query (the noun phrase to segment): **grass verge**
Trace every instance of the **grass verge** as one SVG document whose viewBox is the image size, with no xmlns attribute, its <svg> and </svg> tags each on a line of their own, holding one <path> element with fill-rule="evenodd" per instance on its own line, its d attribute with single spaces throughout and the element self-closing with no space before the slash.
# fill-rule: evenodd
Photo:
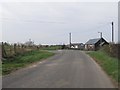
<svg viewBox="0 0 120 90">
<path fill-rule="evenodd" d="M 96 62 L 100 64 L 100 65 L 106 72 L 109 76 L 113 78 L 116 82 L 120 82 L 120 80 L 118 80 L 118 73 L 119 75 L 118 70 L 118 59 L 116 58 L 111 57 L 106 53 L 104 51 L 100 50 L 101 51 L 95 51 L 87 53 L 95 60 L 96 60 Z"/>
<path fill-rule="evenodd" d="M 11 73 L 13 71 L 20 69 L 20 68 L 25 66 L 31 63 L 39 61 L 42 59 L 45 59 L 53 55 L 54 55 L 54 53 L 45 51 L 43 51 L 37 50 L 39 51 L 34 51 L 28 52 L 22 55 L 15 56 L 14 58 L 8 58 L 2 62 L 2 75 L 5 75 Z"/>
</svg>

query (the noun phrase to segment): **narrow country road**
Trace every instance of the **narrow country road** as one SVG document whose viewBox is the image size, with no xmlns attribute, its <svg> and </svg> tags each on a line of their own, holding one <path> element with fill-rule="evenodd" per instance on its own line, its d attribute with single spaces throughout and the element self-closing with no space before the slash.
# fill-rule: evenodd
<svg viewBox="0 0 120 90">
<path fill-rule="evenodd" d="M 114 86 L 107 75 L 102 71 L 98 64 L 96 64 L 94 60 L 93 60 L 87 55 L 82 51 L 76 50 L 59 50 L 53 52 L 57 53 L 55 56 L 51 57 L 48 59 L 44 60 L 26 68 L 19 70 L 9 75 L 3 77 L 3 88 L 114 88 Z"/>
</svg>

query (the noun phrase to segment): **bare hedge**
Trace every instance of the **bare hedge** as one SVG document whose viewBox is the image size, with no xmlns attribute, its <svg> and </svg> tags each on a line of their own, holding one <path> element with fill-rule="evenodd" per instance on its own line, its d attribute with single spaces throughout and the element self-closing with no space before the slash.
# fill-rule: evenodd
<svg viewBox="0 0 120 90">
<path fill-rule="evenodd" d="M 110 56 L 115 57 L 120 59 L 120 44 L 110 44 L 103 47 L 103 49 L 104 51 L 110 55 Z"/>
</svg>

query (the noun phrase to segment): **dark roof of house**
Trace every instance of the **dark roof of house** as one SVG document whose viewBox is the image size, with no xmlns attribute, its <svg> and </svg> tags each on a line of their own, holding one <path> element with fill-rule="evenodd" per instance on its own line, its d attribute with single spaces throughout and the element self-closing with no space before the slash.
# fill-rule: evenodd
<svg viewBox="0 0 120 90">
<path fill-rule="evenodd" d="M 84 43 L 82 43 L 70 43 L 73 45 L 80 45 Z"/>
<path fill-rule="evenodd" d="M 84 44 L 94 44 L 98 42 L 101 38 L 97 38 L 95 39 L 91 39 L 87 42 Z"/>
<path fill-rule="evenodd" d="M 83 45 L 83 43 L 71 43 L 71 45 Z M 69 43 L 68 45 L 70 45 Z"/>
</svg>

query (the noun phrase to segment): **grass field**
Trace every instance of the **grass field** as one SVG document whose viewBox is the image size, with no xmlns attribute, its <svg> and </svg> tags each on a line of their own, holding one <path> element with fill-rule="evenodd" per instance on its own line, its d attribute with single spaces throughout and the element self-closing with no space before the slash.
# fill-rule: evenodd
<svg viewBox="0 0 120 90">
<path fill-rule="evenodd" d="M 33 51 L 25 53 L 26 54 L 16 56 L 13 58 L 8 58 L 2 62 L 2 74 L 5 75 L 11 73 L 11 72 L 16 70 L 29 64 L 35 62 L 40 61 L 42 59 L 48 58 L 49 57 L 53 55 L 54 55 L 54 53 L 41 50 L 42 51 L 38 50 L 37 51 Z"/>
<path fill-rule="evenodd" d="M 120 82 L 120 80 L 118 80 L 118 73 L 119 75 L 118 70 L 118 59 L 116 58 L 111 57 L 106 53 L 104 51 L 100 50 L 101 51 L 95 51 L 87 53 L 95 60 L 97 61 L 95 62 L 98 62 L 102 68 L 106 71 L 106 73 L 112 77 L 115 81 Z"/>
</svg>

